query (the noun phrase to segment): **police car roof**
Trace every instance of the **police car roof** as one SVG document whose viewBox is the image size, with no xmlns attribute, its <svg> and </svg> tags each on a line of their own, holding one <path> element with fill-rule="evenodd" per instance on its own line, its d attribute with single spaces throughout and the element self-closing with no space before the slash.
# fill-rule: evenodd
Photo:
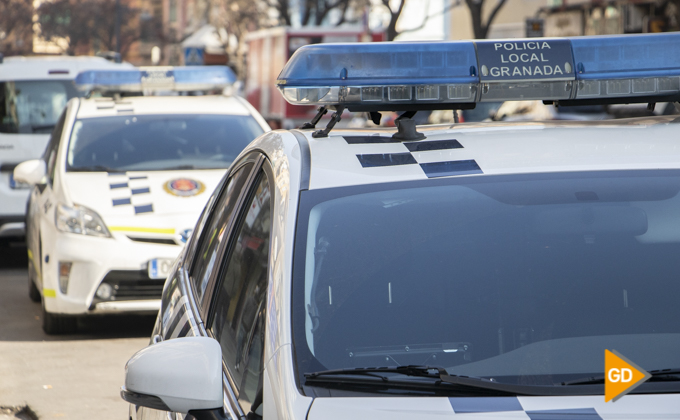
<svg viewBox="0 0 680 420">
<path fill-rule="evenodd" d="M 234 96 L 214 95 L 206 95 L 204 96 L 141 96 L 125 97 L 119 100 L 106 97 L 84 99 L 79 97 L 80 104 L 77 116 L 79 118 L 88 118 L 124 115 L 132 115 L 189 114 L 215 114 L 248 115 L 254 114 L 252 108 L 242 99 Z"/>
<path fill-rule="evenodd" d="M 620 120 L 595 121 L 515 122 L 470 123 L 451 125 L 418 126 L 418 130 L 427 136 L 424 140 L 400 142 L 391 141 L 391 136 L 396 130 L 387 128 L 334 130 L 327 138 L 312 138 L 312 130 L 301 130 L 309 147 L 311 166 L 309 176 L 309 189 L 313 189 L 447 177 L 476 176 L 507 174 L 643 169 L 680 169 L 680 149 L 676 143 L 680 125 L 672 120 L 678 116 L 663 116 Z"/>
<path fill-rule="evenodd" d="M 130 69 L 135 67 L 128 63 L 114 63 L 101 57 L 87 56 L 36 56 L 32 57 L 16 56 L 6 57 L 0 65 L 0 80 L 22 81 L 33 80 L 73 80 L 81 71 L 93 69 Z"/>
</svg>

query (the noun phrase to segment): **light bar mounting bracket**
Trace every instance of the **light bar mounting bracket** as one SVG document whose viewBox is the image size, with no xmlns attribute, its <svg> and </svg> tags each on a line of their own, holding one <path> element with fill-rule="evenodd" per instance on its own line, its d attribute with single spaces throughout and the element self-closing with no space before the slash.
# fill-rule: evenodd
<svg viewBox="0 0 680 420">
<path fill-rule="evenodd" d="M 336 111 L 332 114 L 331 118 L 326 127 L 322 130 L 318 130 L 312 133 L 312 138 L 317 138 L 328 137 L 328 135 L 333 128 L 341 119 L 342 114 L 345 108 L 344 106 L 340 106 L 336 106 Z M 311 122 L 317 121 L 321 118 L 319 115 L 323 115 L 320 110 L 316 117 Z M 325 106 L 323 113 L 326 114 Z"/>
</svg>

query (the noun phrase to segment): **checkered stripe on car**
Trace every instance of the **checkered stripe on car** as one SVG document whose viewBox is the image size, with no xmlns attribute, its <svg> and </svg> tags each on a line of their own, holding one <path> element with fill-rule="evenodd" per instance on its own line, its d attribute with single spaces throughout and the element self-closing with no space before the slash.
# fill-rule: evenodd
<svg viewBox="0 0 680 420">
<path fill-rule="evenodd" d="M 462 149 L 463 147 L 459 141 L 454 139 L 443 140 L 403 142 L 398 143 L 404 147 L 404 152 L 374 154 L 360 154 L 356 155 L 362 167 L 367 168 L 407 165 L 419 165 L 428 178 L 476 174 L 482 174 L 483 172 L 475 160 L 471 159 L 442 161 L 438 162 L 428 162 L 422 163 L 418 162 L 416 153 L 429 152 L 434 152 L 453 149 Z M 396 143 L 391 137 L 377 136 L 344 136 L 348 144 Z"/>
<path fill-rule="evenodd" d="M 150 189 L 147 175 L 133 175 L 125 173 L 109 173 L 109 185 L 111 193 L 113 207 L 127 206 L 131 206 L 136 214 L 153 213 L 153 205 L 150 199 Z"/>
<path fill-rule="evenodd" d="M 166 308 L 166 311 L 163 315 L 163 335 L 164 339 L 171 339 L 180 337 L 193 336 L 193 329 L 196 323 L 191 311 L 188 306 L 187 297 L 183 296 L 173 304 L 170 308 Z"/>
<path fill-rule="evenodd" d="M 588 407 L 578 408 L 556 409 L 529 410 L 522 405 L 522 401 L 517 397 L 485 397 L 457 398 L 453 397 L 448 399 L 456 414 L 468 413 L 505 413 L 520 412 L 525 414 L 529 420 L 603 420 L 594 407 Z"/>
</svg>

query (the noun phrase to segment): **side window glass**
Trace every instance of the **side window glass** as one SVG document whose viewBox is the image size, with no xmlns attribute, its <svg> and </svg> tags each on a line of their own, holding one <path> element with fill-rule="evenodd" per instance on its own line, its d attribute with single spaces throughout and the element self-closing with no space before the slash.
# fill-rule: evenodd
<svg viewBox="0 0 680 420">
<path fill-rule="evenodd" d="M 195 259 L 194 255 L 203 231 L 207 222 L 210 218 L 213 206 L 220 196 L 224 188 L 232 178 L 230 175 L 229 178 L 223 177 L 218 184 L 206 203 L 193 230 L 186 233 L 182 231 L 182 239 L 186 238 L 186 248 L 184 264 L 188 268 L 192 267 L 192 263 Z"/>
<path fill-rule="evenodd" d="M 226 188 L 222 192 L 214 207 L 212 214 L 202 231 L 192 265 L 190 274 L 198 299 L 201 300 L 216 262 L 220 243 L 224 240 L 229 220 L 234 210 L 238 198 L 251 171 L 253 164 L 249 163 L 239 169 L 227 182 Z"/>
<path fill-rule="evenodd" d="M 254 323 L 252 333 L 249 337 L 247 351 L 243 359 L 244 366 L 243 371 L 243 378 L 239 394 L 239 402 L 244 412 L 247 413 L 251 411 L 251 407 L 255 413 L 261 416 L 263 415 L 261 401 L 257 407 L 253 407 L 257 393 L 262 388 L 262 384 L 264 367 L 265 315 L 266 298 L 260 301 Z M 266 288 L 266 281 L 262 287 Z"/>
<path fill-rule="evenodd" d="M 62 113 L 53 130 L 51 136 L 44 154 L 44 160 L 45 158 L 49 184 L 53 181 L 56 167 L 56 157 L 61 136 L 65 125 L 66 108 Z"/>
<path fill-rule="evenodd" d="M 257 392 L 261 387 L 263 365 L 264 331 L 270 234 L 271 226 L 270 209 L 271 197 L 269 185 L 265 173 L 261 172 L 255 188 L 244 209 L 246 213 L 242 218 L 238 229 L 233 237 L 226 265 L 221 269 L 216 292 L 214 316 L 211 328 L 213 334 L 220 343 L 224 361 L 234 382 L 238 388 L 239 400 L 245 412 L 248 412 Z"/>
</svg>

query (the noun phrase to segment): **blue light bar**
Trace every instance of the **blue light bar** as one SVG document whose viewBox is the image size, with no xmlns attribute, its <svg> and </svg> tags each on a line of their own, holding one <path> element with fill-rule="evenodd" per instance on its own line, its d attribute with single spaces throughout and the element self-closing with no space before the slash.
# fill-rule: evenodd
<svg viewBox="0 0 680 420">
<path fill-rule="evenodd" d="M 236 80 L 236 76 L 230 68 L 225 66 L 217 66 L 193 67 L 142 67 L 132 70 L 92 70 L 79 73 L 75 80 L 76 87 L 80 90 L 89 92 L 95 90 L 106 92 L 133 92 L 156 91 L 201 91 L 223 89 L 233 84 Z"/>
<path fill-rule="evenodd" d="M 279 81 L 285 80 L 286 86 L 300 86 L 307 85 L 311 82 L 322 84 L 333 83 L 348 86 L 352 84 L 367 84 L 377 80 L 386 81 L 393 85 L 412 83 L 414 77 L 420 80 L 427 79 L 428 83 L 448 83 L 453 79 L 458 82 L 469 83 L 475 82 L 477 63 L 474 44 L 467 42 L 448 42 L 438 43 L 411 42 L 403 43 L 312 44 L 298 49 L 279 76 Z"/>
<path fill-rule="evenodd" d="M 602 37 L 586 37 L 572 38 L 571 42 L 577 68 L 578 89 L 575 97 L 579 99 L 613 97 L 671 95 L 680 93 L 680 33 L 655 34 Z"/>
<path fill-rule="evenodd" d="M 280 74 L 277 84 L 290 103 L 310 104 L 317 103 L 329 104 L 346 102 L 374 104 L 389 101 L 402 103 L 414 100 L 445 102 L 472 102 L 477 94 L 474 85 L 478 82 L 475 46 L 468 42 L 453 42 L 435 43 L 413 42 L 404 43 L 315 44 L 298 49 Z M 415 81 L 427 86 L 415 90 L 410 87 Z"/>
<path fill-rule="evenodd" d="M 680 33 L 563 38 L 542 38 L 448 42 L 410 42 L 331 44 L 319 44 L 302 47 L 296 51 L 279 75 L 277 85 L 286 100 L 291 104 L 341 106 L 353 110 L 448 109 L 478 102 L 535 99 L 566 104 L 580 102 L 646 102 L 680 100 Z"/>
</svg>

